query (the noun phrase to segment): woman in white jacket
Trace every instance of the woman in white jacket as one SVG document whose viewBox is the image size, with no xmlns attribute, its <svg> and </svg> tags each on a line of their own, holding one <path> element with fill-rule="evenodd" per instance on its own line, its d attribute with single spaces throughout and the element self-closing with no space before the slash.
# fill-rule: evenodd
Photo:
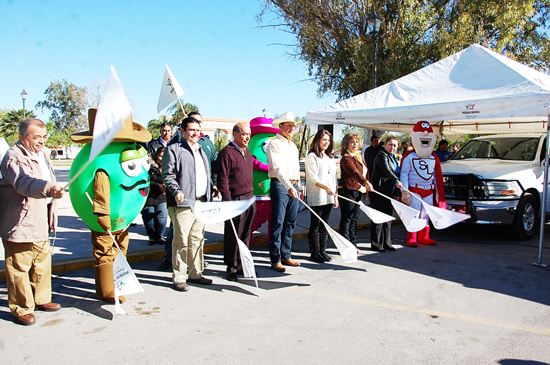
<svg viewBox="0 0 550 365">
<path fill-rule="evenodd" d="M 338 208 L 338 200 L 334 198 L 337 190 L 337 182 L 336 165 L 333 152 L 333 142 L 331 133 L 326 130 L 321 130 L 315 135 L 305 162 L 306 167 L 307 197 L 309 206 L 326 222 L 328 222 L 332 207 Z M 325 227 L 312 212 L 309 233 L 309 242 L 311 257 L 312 261 L 322 263 L 332 260 L 330 256 L 325 252 L 328 239 L 328 234 Z"/>
</svg>

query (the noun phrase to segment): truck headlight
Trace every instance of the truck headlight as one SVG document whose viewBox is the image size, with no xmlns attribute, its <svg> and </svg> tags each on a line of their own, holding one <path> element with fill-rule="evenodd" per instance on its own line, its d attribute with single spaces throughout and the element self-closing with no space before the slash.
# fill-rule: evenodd
<svg viewBox="0 0 550 365">
<path fill-rule="evenodd" d="M 521 196 L 523 192 L 519 184 L 515 181 L 485 181 L 485 189 L 486 194 L 490 199 L 505 198 L 517 198 Z"/>
</svg>

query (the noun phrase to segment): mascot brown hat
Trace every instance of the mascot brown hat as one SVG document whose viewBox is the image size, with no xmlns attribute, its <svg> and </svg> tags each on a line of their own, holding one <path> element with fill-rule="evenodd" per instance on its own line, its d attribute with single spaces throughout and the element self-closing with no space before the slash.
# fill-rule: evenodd
<svg viewBox="0 0 550 365">
<path fill-rule="evenodd" d="M 149 131 L 142 125 L 133 121 L 131 114 L 124 122 L 124 126 L 114 138 L 113 142 L 149 142 L 152 137 Z M 75 133 L 70 136 L 71 140 L 78 143 L 91 143 L 93 138 L 93 133 L 97 108 L 93 107 L 88 110 L 88 114 L 89 130 L 84 132 Z"/>
</svg>

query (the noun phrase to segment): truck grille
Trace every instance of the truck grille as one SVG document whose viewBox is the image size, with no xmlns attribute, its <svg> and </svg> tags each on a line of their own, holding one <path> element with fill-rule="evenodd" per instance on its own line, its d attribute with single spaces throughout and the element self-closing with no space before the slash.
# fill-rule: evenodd
<svg viewBox="0 0 550 365">
<path fill-rule="evenodd" d="M 466 200 L 479 199 L 486 199 L 487 197 L 486 188 L 477 175 L 471 174 L 462 174 L 458 175 L 450 174 L 443 174 L 443 181 L 446 199 Z"/>
</svg>

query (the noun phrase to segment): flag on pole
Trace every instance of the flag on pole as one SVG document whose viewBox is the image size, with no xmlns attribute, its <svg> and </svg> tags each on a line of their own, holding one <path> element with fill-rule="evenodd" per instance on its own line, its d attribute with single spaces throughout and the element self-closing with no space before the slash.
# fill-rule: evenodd
<svg viewBox="0 0 550 365">
<path fill-rule="evenodd" d="M 158 113 L 173 102 L 180 99 L 183 96 L 184 92 L 169 68 L 165 62 L 165 72 L 164 77 L 161 88 L 157 110 Z"/>
<path fill-rule="evenodd" d="M 380 224 L 394 220 L 396 218 L 392 216 L 379 211 L 374 209 L 367 206 L 361 201 L 359 201 L 360 209 L 370 218 L 372 222 L 376 224 Z"/>
<path fill-rule="evenodd" d="M 115 290 L 115 312 L 118 314 L 127 314 L 120 305 L 118 297 L 122 295 L 127 295 L 144 292 L 142 287 L 122 252 L 120 252 L 115 259 L 113 267 L 113 275 Z"/>
<path fill-rule="evenodd" d="M 344 261 L 345 262 L 357 262 L 357 249 L 352 243 L 330 227 L 327 223 L 322 220 L 321 221 L 325 226 L 329 235 L 333 241 Z"/>
<path fill-rule="evenodd" d="M 243 269 L 244 277 L 249 278 L 253 278 L 255 282 L 258 293 L 259 295 L 259 291 L 258 282 L 256 276 L 254 261 L 250 252 L 248 248 L 240 238 L 239 238 L 233 221 L 230 219 L 231 224 L 233 229 L 233 231 L 237 240 L 239 252 Z"/>
<path fill-rule="evenodd" d="M 392 205 L 401 219 L 405 227 L 408 232 L 417 232 L 421 230 L 426 227 L 427 221 L 424 219 L 419 218 L 420 212 L 394 199 L 389 198 L 391 201 Z"/>
<path fill-rule="evenodd" d="M 109 75 L 104 94 L 98 108 L 94 123 L 93 138 L 90 152 L 89 161 L 91 161 L 100 154 L 103 150 L 115 137 L 124 126 L 124 121 L 131 116 L 131 107 L 125 95 L 119 79 L 113 66 L 111 64 Z"/>
<path fill-rule="evenodd" d="M 197 219 L 205 224 L 215 224 L 220 223 L 244 213 L 255 201 L 255 196 L 247 200 L 227 201 L 207 202 L 203 202 L 186 199 L 186 201 L 190 204 Z"/>
<path fill-rule="evenodd" d="M 242 264 L 244 277 L 249 278 L 254 278 L 255 283 L 258 290 L 258 284 L 256 276 L 255 267 L 253 259 L 249 249 L 244 243 L 241 239 L 237 238 L 238 246 Z"/>
<path fill-rule="evenodd" d="M 357 249 L 351 242 L 335 231 L 316 213 L 305 202 L 300 199 L 300 202 L 314 214 L 326 228 L 327 232 L 333 241 L 344 261 L 345 262 L 357 262 Z"/>
<path fill-rule="evenodd" d="M 439 230 L 444 229 L 455 224 L 468 219 L 472 217 L 470 215 L 457 212 L 451 211 L 430 205 L 422 200 L 421 200 L 423 207 L 426 211 L 435 228 Z"/>
<path fill-rule="evenodd" d="M 1 163 L 5 155 L 9 149 L 10 148 L 4 137 L 0 137 L 0 163 Z M 2 178 L 1 171 L 0 173 L 0 178 Z"/>
</svg>

